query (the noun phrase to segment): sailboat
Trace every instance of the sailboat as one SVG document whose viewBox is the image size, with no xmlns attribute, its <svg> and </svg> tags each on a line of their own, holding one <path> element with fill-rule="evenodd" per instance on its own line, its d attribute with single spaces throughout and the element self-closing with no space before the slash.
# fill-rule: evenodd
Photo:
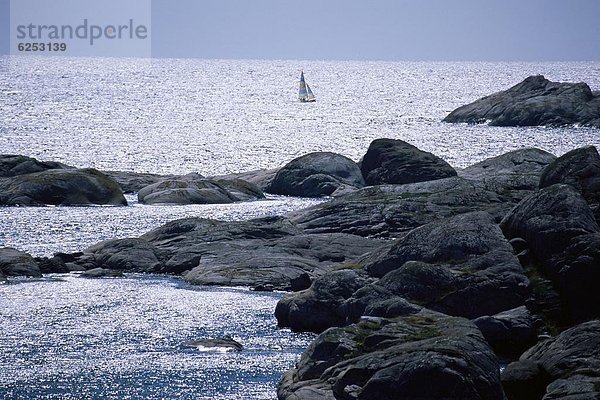
<svg viewBox="0 0 600 400">
<path fill-rule="evenodd" d="M 315 102 L 316 98 L 309 86 L 305 81 L 304 74 L 302 70 L 300 78 L 299 91 L 299 100 L 302 102 Z"/>
</svg>

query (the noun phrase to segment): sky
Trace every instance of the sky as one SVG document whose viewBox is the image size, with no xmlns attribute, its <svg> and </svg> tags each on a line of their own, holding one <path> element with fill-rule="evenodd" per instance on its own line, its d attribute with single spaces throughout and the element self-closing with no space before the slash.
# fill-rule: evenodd
<svg viewBox="0 0 600 400">
<path fill-rule="evenodd" d="M 278 0 L 147 0 L 145 4 L 151 4 L 151 53 L 153 57 L 195 58 L 353 60 L 494 61 L 600 61 L 600 0 L 310 0 L 300 1 Z M 0 0 L 0 53 L 9 53 L 10 18 L 9 0 Z M 78 0 L 91 2 L 103 4 L 96 0 Z"/>
</svg>

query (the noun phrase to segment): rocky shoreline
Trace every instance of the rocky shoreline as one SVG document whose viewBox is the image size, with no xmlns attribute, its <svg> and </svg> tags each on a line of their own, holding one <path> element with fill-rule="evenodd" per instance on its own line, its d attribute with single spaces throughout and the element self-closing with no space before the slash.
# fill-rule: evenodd
<svg viewBox="0 0 600 400">
<path fill-rule="evenodd" d="M 600 198 L 600 156 L 594 146 L 574 149 L 559 157 L 538 149 L 520 149 L 488 159 L 458 171 L 441 159 L 400 140 L 379 139 L 372 142 L 359 164 L 335 153 L 313 153 L 297 158 L 279 169 L 208 178 L 197 175 L 171 176 L 83 170 L 20 156 L 0 156 L 0 205 L 57 205 L 108 204 L 123 205 L 122 192 L 135 192 L 149 203 L 179 204 L 257 200 L 270 193 L 304 196 L 333 196 L 330 201 L 278 217 L 228 222 L 202 218 L 174 220 L 137 238 L 106 240 L 77 253 L 38 258 L 11 248 L 0 249 L 0 280 L 10 276 L 40 276 L 44 273 L 86 271 L 87 277 L 118 277 L 122 272 L 172 273 L 195 285 L 247 286 L 257 290 L 287 290 L 274 311 L 280 327 L 319 333 L 295 367 L 283 375 L 278 387 L 278 398 L 293 400 L 309 399 L 597 399 L 600 395 Z M 585 92 L 580 86 L 558 86 L 534 76 L 511 90 L 482 100 L 485 104 L 528 90 L 537 93 L 533 109 L 537 110 L 539 92 L 551 96 Z M 517 123 L 574 124 L 562 118 L 526 117 Z M 465 122 L 481 122 L 482 117 L 467 106 L 446 119 L 453 120 L 460 112 L 473 116 Z M 587 96 L 585 112 L 597 102 L 597 95 Z M 493 124 L 508 124 L 505 109 Z M 583 123 L 596 127 L 594 118 Z"/>
<path fill-rule="evenodd" d="M 345 170 L 324 162 L 325 172 L 310 164 L 306 172 L 295 166 L 290 181 L 307 190 L 335 186 L 345 192 L 326 202 L 285 216 L 233 222 L 194 218 L 172 221 L 138 238 L 106 240 L 74 254 L 57 254 L 50 258 L 36 258 L 14 249 L 0 249 L 1 278 L 18 275 L 39 276 L 44 273 L 86 271 L 85 277 L 119 277 L 123 272 L 176 273 L 191 284 L 246 286 L 260 290 L 290 290 L 274 310 L 280 327 L 320 333 L 296 367 L 284 375 L 277 392 L 280 399 L 339 398 L 379 399 L 420 396 L 424 398 L 542 398 L 554 399 L 577 394 L 589 399 L 597 395 L 600 358 L 586 343 L 600 339 L 600 296 L 595 287 L 600 281 L 600 235 L 599 218 L 600 157 L 595 147 L 578 148 L 558 158 L 538 149 L 521 149 L 489 159 L 456 172 L 416 148 L 407 154 L 407 144 L 396 140 L 374 141 L 386 146 L 386 158 L 379 166 L 381 185 L 356 184 L 350 190 Z M 395 183 L 386 166 L 395 171 L 403 167 L 393 160 L 395 145 L 399 156 L 415 172 L 421 162 L 428 171 L 440 164 L 443 172 L 417 172 L 410 183 Z M 545 349 L 556 347 L 578 361 L 567 363 L 559 373 L 551 370 L 561 357 Z M 500 375 L 498 359 L 513 360 Z M 572 343 L 561 338 L 566 335 L 586 338 Z M 308 157 L 319 165 L 319 152 Z M 355 174 L 363 165 L 347 168 Z M 166 183 L 181 178 L 167 176 Z M 335 156 L 324 152 L 326 161 Z M 426 383 L 435 378 L 436 385 Z"/>
</svg>

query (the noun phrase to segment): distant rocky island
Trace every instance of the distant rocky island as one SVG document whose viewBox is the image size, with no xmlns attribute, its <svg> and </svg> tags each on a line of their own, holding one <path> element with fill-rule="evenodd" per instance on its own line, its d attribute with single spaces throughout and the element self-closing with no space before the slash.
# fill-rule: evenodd
<svg viewBox="0 0 600 400">
<path fill-rule="evenodd" d="M 195 285 L 247 286 L 255 290 L 288 290 L 274 310 L 279 326 L 318 333 L 295 367 L 283 375 L 278 387 L 278 398 L 287 400 L 320 399 L 597 399 L 600 395 L 600 155 L 594 146 L 574 149 L 559 157 L 539 149 L 524 147 L 458 170 L 439 158 L 398 139 L 376 139 L 357 163 L 339 154 L 324 152 L 306 154 L 277 169 L 206 178 L 198 175 L 172 176 L 84 170 L 21 156 L 0 156 L 0 203 L 6 205 L 126 204 L 122 192 L 137 192 L 140 202 L 178 204 L 259 200 L 267 193 L 311 197 L 330 196 L 332 200 L 282 216 L 231 222 L 196 217 L 172 221 L 137 238 L 105 240 L 77 253 L 37 258 L 16 249 L 0 248 L 0 278 L 83 271 L 88 278 L 118 278 L 123 272 L 172 273 Z M 599 126 L 598 96 L 579 84 L 556 84 L 539 77 L 531 77 L 515 87 L 458 109 L 445 118 L 450 122 L 489 122 L 496 125 L 552 125 L 575 124 Z"/>
<path fill-rule="evenodd" d="M 486 122 L 495 126 L 554 126 L 577 125 L 600 128 L 600 92 L 593 92 L 586 83 L 566 83 L 552 82 L 540 75 L 528 77 L 522 82 L 507 90 L 492 94 L 467 105 L 460 107 L 449 114 L 443 121 L 450 122 L 482 123 Z"/>
</svg>

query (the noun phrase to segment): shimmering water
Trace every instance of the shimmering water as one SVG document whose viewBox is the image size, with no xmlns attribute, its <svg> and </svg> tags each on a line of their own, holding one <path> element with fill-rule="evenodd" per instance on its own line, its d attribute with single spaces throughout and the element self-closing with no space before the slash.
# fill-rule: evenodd
<svg viewBox="0 0 600 400">
<path fill-rule="evenodd" d="M 600 62 L 531 63 L 427 62 L 356 62 L 163 59 L 159 60 L 83 58 L 17 57 L 0 57 L 0 150 L 4 153 L 24 154 L 80 166 L 162 173 L 184 173 L 196 171 L 208 175 L 278 166 L 301 154 L 319 150 L 336 151 L 358 161 L 372 139 L 382 137 L 400 138 L 440 156 L 455 166 L 462 167 L 490 156 L 524 146 L 535 146 L 559 154 L 583 144 L 600 144 L 598 131 L 588 129 L 500 128 L 447 124 L 439 121 L 454 108 L 488 94 L 508 88 L 531 74 L 544 74 L 548 79 L 564 81 L 586 81 L 594 90 L 600 90 Z M 309 104 L 297 102 L 297 83 L 301 68 L 317 96 L 318 102 Z"/>
<path fill-rule="evenodd" d="M 313 151 L 335 151 L 358 161 L 374 138 L 400 138 L 444 158 L 458 168 L 516 148 L 535 146 L 559 155 L 575 147 L 600 144 L 600 130 L 584 128 L 507 128 L 441 123 L 441 119 L 458 106 L 513 85 L 532 74 L 543 74 L 551 80 L 587 82 L 594 90 L 600 90 L 600 62 L 558 63 L 456 63 L 126 59 L 27 57 L 0 57 L 0 154 L 21 154 L 82 167 L 161 173 L 198 173 L 213 175 L 279 166 L 295 157 Z M 271 399 L 281 372 L 290 367 L 310 338 L 276 329 L 272 314 L 278 295 L 226 289 L 191 289 L 169 278 L 132 275 L 126 279 L 90 281 L 65 275 L 0 286 L 0 398 L 124 398 Z M 192 215 L 232 220 L 279 214 L 314 204 L 314 200 L 273 197 L 266 201 L 229 205 L 143 206 L 130 197 L 131 207 L 92 207 L 0 208 L 0 247 L 11 246 L 38 255 L 81 250 L 101 240 L 116 237 L 137 236 L 168 221 Z M 231 334 L 247 346 L 242 353 L 200 353 L 179 347 L 184 340 Z M 301 68 L 319 101 L 305 105 L 296 101 L 297 83 Z"/>
<path fill-rule="evenodd" d="M 269 195 L 267 200 L 233 204 L 169 206 L 138 204 L 136 195 L 125 195 L 130 206 L 126 207 L 0 207 L 0 247 L 13 247 L 37 256 L 49 256 L 57 252 L 73 252 L 80 251 L 102 240 L 117 238 L 136 237 L 175 219 L 193 217 L 214 218 L 224 220 L 241 220 L 282 214 L 324 201 L 320 199 L 306 199 Z"/>
<path fill-rule="evenodd" d="M 274 399 L 276 381 L 292 365 L 300 351 L 306 347 L 312 335 L 277 329 L 273 311 L 280 294 L 248 292 L 244 290 L 188 287 L 171 278 L 136 275 L 118 279 L 86 279 L 67 274 L 41 280 L 0 285 L 0 399 L 217 399 Z M 185 341 L 203 338 L 220 337 L 228 334 L 245 346 L 241 352 L 203 352 L 181 346 Z"/>
</svg>

